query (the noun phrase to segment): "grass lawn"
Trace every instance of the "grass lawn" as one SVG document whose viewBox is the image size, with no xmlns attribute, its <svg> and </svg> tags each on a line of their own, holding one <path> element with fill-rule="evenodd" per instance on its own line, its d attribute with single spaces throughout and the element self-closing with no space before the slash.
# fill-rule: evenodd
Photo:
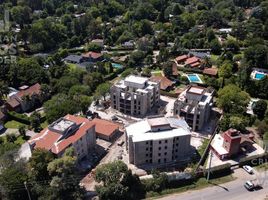
<svg viewBox="0 0 268 200">
<path fill-rule="evenodd" d="M 204 153 L 205 151 L 205 150 L 208 145 L 209 141 L 209 139 L 204 139 L 202 144 L 197 150 L 201 157 Z"/>
<path fill-rule="evenodd" d="M 235 180 L 235 179 L 232 175 L 228 175 L 223 177 L 212 179 L 208 182 L 207 183 L 206 178 L 201 178 L 197 181 L 189 185 L 184 186 L 176 188 L 163 190 L 159 193 L 155 192 L 151 192 L 146 195 L 146 197 L 150 199 L 154 199 L 170 194 L 177 193 L 181 193 L 190 190 L 197 190 L 221 184 Z"/>
<path fill-rule="evenodd" d="M 28 126 L 24 124 L 16 121 L 14 120 L 10 120 L 12 121 L 9 121 L 4 124 L 5 128 L 12 128 L 17 129 L 21 126 L 23 126 L 21 125 Z"/>
<path fill-rule="evenodd" d="M 151 74 L 155 76 L 162 76 L 162 71 L 161 70 L 159 71 L 152 71 Z"/>
</svg>

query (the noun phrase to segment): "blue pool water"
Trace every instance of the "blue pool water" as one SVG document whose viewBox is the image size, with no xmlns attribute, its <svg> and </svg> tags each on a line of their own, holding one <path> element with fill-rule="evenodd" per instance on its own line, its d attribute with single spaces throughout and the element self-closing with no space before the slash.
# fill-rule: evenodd
<svg viewBox="0 0 268 200">
<path fill-rule="evenodd" d="M 265 74 L 260 73 L 256 73 L 255 75 L 255 79 L 260 80 L 264 78 L 265 76 Z"/>
<path fill-rule="evenodd" d="M 197 83 L 202 82 L 198 76 L 199 75 L 194 74 L 191 74 L 187 75 L 187 76 L 191 83 L 192 82 L 199 82 Z"/>
<path fill-rule="evenodd" d="M 124 67 L 120 64 L 116 63 L 112 63 L 112 66 L 115 67 L 113 68 L 120 69 Z"/>
</svg>

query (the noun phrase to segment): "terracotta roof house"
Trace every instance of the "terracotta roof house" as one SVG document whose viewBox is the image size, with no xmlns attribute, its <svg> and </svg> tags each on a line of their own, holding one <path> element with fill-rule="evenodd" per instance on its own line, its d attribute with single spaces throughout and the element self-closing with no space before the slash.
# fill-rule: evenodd
<svg viewBox="0 0 268 200">
<path fill-rule="evenodd" d="M 218 68 L 217 68 L 211 67 L 213 68 L 206 68 L 203 70 L 203 74 L 209 75 L 212 76 L 217 76 L 218 72 Z"/>
<path fill-rule="evenodd" d="M 32 150 L 40 148 L 45 149 L 51 152 L 57 156 L 57 157 L 61 157 L 64 153 L 67 148 L 74 147 L 75 153 L 79 160 L 85 157 L 93 152 L 96 144 L 95 124 L 87 119 L 79 116 L 69 115 L 69 114 L 57 120 L 44 129 L 39 133 L 32 137 L 28 142 Z"/>
<path fill-rule="evenodd" d="M 83 61 L 88 62 L 95 62 L 103 60 L 103 54 L 101 53 L 89 51 L 90 52 L 87 52 L 83 54 L 82 53 Z"/>
<path fill-rule="evenodd" d="M 172 66 L 172 75 L 174 76 L 178 76 L 179 74 L 177 66 L 175 62 L 174 62 Z"/>
<path fill-rule="evenodd" d="M 20 87 L 20 91 L 15 94 L 11 96 L 10 97 L 7 101 L 6 103 L 6 107 L 10 110 L 18 112 L 22 111 L 24 112 L 29 110 L 39 103 L 40 103 L 41 99 L 40 98 L 41 90 L 41 86 L 39 83 L 35 83 L 37 84 L 30 86 L 30 87 L 25 85 L 25 86 Z"/>
<path fill-rule="evenodd" d="M 116 124 L 112 122 L 105 120 L 96 118 L 91 121 L 95 124 L 95 125 L 96 136 L 99 138 L 109 141 L 110 141 L 114 140 L 116 136 L 119 132 L 119 125 Z"/>
<path fill-rule="evenodd" d="M 184 62 L 188 59 L 188 55 L 181 55 L 183 56 L 179 56 L 175 58 L 175 61 L 179 64 Z"/>
<path fill-rule="evenodd" d="M 154 76 L 150 78 L 151 81 L 156 82 L 160 82 L 160 89 L 166 91 L 170 90 L 174 85 L 174 82 L 173 82 L 166 77 L 164 76 Z"/>
</svg>

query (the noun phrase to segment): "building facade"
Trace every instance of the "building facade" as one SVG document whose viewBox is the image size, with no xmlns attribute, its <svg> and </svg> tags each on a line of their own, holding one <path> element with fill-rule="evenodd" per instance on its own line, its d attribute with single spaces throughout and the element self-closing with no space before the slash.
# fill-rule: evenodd
<svg viewBox="0 0 268 200">
<path fill-rule="evenodd" d="M 138 115 L 143 116 L 155 106 L 159 103 L 160 97 L 160 83 L 151 81 L 147 78 L 136 76 L 131 75 L 120 81 L 111 87 L 110 92 L 111 100 L 111 104 L 112 108 L 118 110 L 123 113 L 130 115 Z"/>
<path fill-rule="evenodd" d="M 162 165 L 167 163 L 178 162 L 187 158 L 191 151 L 191 147 L 190 143 L 191 137 L 190 129 L 186 122 L 182 119 L 173 117 L 167 118 L 159 116 L 155 116 L 143 120 L 130 125 L 126 127 L 126 147 L 129 154 L 129 162 L 133 164 L 138 166 L 143 165 L 148 165 L 153 164 Z"/>
<path fill-rule="evenodd" d="M 214 91 L 210 91 L 207 89 L 202 87 L 196 86 L 189 86 L 186 90 L 181 93 L 176 101 L 175 100 L 174 107 L 174 115 L 179 115 L 179 116 L 184 118 L 193 131 L 202 129 L 203 125 L 209 120 L 211 111 L 213 104 L 213 97 Z"/>
<path fill-rule="evenodd" d="M 65 117 L 59 119 L 51 124 L 46 128 L 39 133 L 32 137 L 28 142 L 32 150 L 40 148 L 50 151 L 58 157 L 62 156 L 67 148 L 73 147 L 76 155 L 79 160 L 91 154 L 95 149 L 96 141 L 95 124 L 87 119 L 79 116 L 70 115 L 66 115 Z"/>
</svg>

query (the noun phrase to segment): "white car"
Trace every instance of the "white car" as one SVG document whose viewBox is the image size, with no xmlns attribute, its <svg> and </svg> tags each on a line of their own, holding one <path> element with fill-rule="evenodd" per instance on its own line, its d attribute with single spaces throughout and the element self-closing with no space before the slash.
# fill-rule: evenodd
<svg viewBox="0 0 268 200">
<path fill-rule="evenodd" d="M 253 174 L 253 168 L 251 166 L 245 165 L 244 164 L 243 169 L 250 174 Z"/>
</svg>

